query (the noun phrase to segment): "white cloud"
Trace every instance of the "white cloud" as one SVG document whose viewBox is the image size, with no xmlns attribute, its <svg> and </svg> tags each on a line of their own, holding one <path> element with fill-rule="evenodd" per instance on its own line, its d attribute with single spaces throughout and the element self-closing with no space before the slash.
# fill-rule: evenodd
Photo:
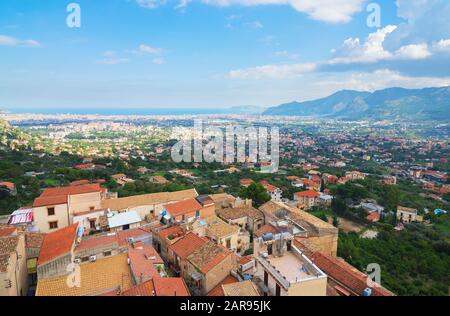
<svg viewBox="0 0 450 316">
<path fill-rule="evenodd" d="M 438 52 L 450 52 L 450 39 L 443 39 L 441 40 L 433 43 L 433 50 L 434 50 Z"/>
<path fill-rule="evenodd" d="M 331 91 L 335 91 L 344 89 L 348 89 L 364 91 L 373 91 L 391 87 L 417 88 L 450 86 L 450 77 L 445 78 L 423 77 L 412 77 L 403 75 L 398 72 L 387 69 L 382 69 L 371 72 L 361 72 L 343 73 L 332 75 L 327 75 L 328 80 L 316 81 L 316 85 L 325 87 Z"/>
<path fill-rule="evenodd" d="M 264 27 L 262 23 L 258 21 L 252 21 L 254 22 L 249 22 L 245 23 L 246 26 L 251 28 L 254 29 L 262 29 Z"/>
<path fill-rule="evenodd" d="M 166 0 L 136 0 L 136 3 L 140 6 L 144 8 L 151 9 L 153 9 L 165 4 L 166 2 Z"/>
<path fill-rule="evenodd" d="M 354 14 L 361 11 L 366 0 L 202 0 L 202 3 L 220 6 L 242 5 L 243 6 L 272 5 L 289 5 L 299 12 L 306 13 L 311 19 L 332 23 L 344 23 L 349 22 Z"/>
<path fill-rule="evenodd" d="M 336 57 L 332 58 L 329 62 L 329 64 L 365 63 L 373 63 L 385 59 L 392 58 L 392 54 L 384 49 L 383 45 L 386 35 L 392 32 L 397 28 L 393 25 L 389 25 L 384 28 L 380 29 L 373 33 L 369 34 L 364 43 L 361 43 L 360 38 L 350 38 L 344 41 L 344 42 L 340 48 L 333 51 Z"/>
<path fill-rule="evenodd" d="M 234 79 L 251 79 L 274 78 L 279 79 L 297 77 L 303 74 L 312 72 L 316 69 L 316 65 L 312 63 L 307 63 L 305 64 L 277 65 L 266 65 L 257 67 L 233 70 L 228 73 L 228 77 Z"/>
<path fill-rule="evenodd" d="M 141 44 L 139 47 L 139 51 L 143 53 L 146 53 L 154 55 L 159 55 L 163 53 L 164 51 L 163 49 L 159 48 L 152 47 L 144 44 Z"/>
<path fill-rule="evenodd" d="M 426 43 L 421 43 L 406 45 L 393 52 L 389 51 L 384 48 L 384 42 L 387 36 L 396 30 L 398 26 L 390 25 L 380 29 L 373 33 L 369 34 L 365 41 L 362 44 L 359 38 L 350 38 L 344 41 L 343 45 L 338 49 L 331 50 L 335 56 L 330 60 L 327 63 L 331 65 L 357 63 L 373 63 L 385 60 L 411 60 L 426 59 L 432 55 Z"/>
<path fill-rule="evenodd" d="M 28 47 L 41 47 L 40 43 L 35 40 L 22 40 L 17 38 L 4 35 L 0 35 L 0 46 L 9 46 Z"/>
<path fill-rule="evenodd" d="M 400 59 L 406 59 L 411 60 L 424 59 L 429 57 L 432 55 L 428 49 L 428 45 L 425 43 L 421 43 L 423 44 L 414 44 L 403 46 L 398 50 L 395 53 L 394 57 Z"/>
<path fill-rule="evenodd" d="M 96 62 L 98 64 L 106 65 L 110 65 L 125 64 L 129 62 L 129 59 L 127 58 L 111 57 L 107 57 L 103 59 Z"/>
</svg>

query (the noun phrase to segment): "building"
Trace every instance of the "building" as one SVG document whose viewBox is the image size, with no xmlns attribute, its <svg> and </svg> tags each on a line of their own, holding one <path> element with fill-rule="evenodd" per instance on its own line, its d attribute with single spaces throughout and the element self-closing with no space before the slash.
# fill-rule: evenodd
<svg viewBox="0 0 450 316">
<path fill-rule="evenodd" d="M 231 225 L 214 215 L 215 216 L 208 217 L 204 219 L 205 224 L 205 233 L 208 238 L 220 245 L 238 253 L 242 253 L 249 248 L 250 240 L 250 235 L 245 230 L 241 231 L 240 227 L 236 225 Z"/>
<path fill-rule="evenodd" d="M 298 192 L 294 194 L 294 199 L 298 204 L 305 205 L 306 209 L 310 209 L 318 205 L 319 201 L 320 193 L 314 190 L 308 190 L 306 191 Z"/>
<path fill-rule="evenodd" d="M 296 238 L 293 244 L 319 268 L 328 275 L 327 282 L 327 296 L 393 296 L 393 293 L 368 279 L 368 276 L 358 270 L 340 258 L 328 255 L 312 247 L 304 244 L 302 239 Z"/>
<path fill-rule="evenodd" d="M 15 184 L 13 182 L 3 181 L 4 182 L 0 182 L 0 190 L 6 190 L 9 194 L 14 196 L 17 195 L 17 190 Z"/>
<path fill-rule="evenodd" d="M 236 263 L 232 252 L 228 251 L 225 247 L 215 244 L 204 237 L 200 237 L 190 232 L 173 244 L 169 246 L 169 261 L 174 270 L 178 272 L 184 279 L 193 293 L 200 295 L 205 295 L 208 293 L 224 279 L 236 268 Z"/>
<path fill-rule="evenodd" d="M 128 255 L 125 253 L 113 256 L 89 262 L 79 264 L 79 273 L 75 277 L 72 285 L 68 280 L 68 271 L 65 275 L 49 278 L 40 278 L 37 285 L 36 296 L 97 296 L 112 292 L 119 293 L 126 291 L 133 287 L 132 278 L 128 262 Z"/>
<path fill-rule="evenodd" d="M 253 180 L 248 178 L 245 178 L 240 180 L 240 185 L 244 187 L 247 187 L 254 182 Z"/>
<path fill-rule="evenodd" d="M 54 231 L 58 229 L 66 227 L 74 223 L 73 219 L 77 214 L 89 211 L 93 211 L 102 209 L 101 203 L 106 189 L 102 188 L 99 184 L 89 184 L 85 185 L 73 186 L 67 187 L 47 188 L 39 197 L 34 200 L 33 207 L 33 218 L 34 224 L 39 231 L 44 233 Z"/>
<path fill-rule="evenodd" d="M 69 226 L 52 232 L 45 235 L 42 244 L 37 263 L 37 272 L 38 280 L 42 280 L 48 278 L 56 277 L 67 274 L 67 267 L 73 262 L 74 256 L 74 249 L 76 245 L 79 233 L 78 228 L 78 224 L 74 224 Z"/>
<path fill-rule="evenodd" d="M 213 200 L 207 196 L 200 196 L 195 198 L 172 203 L 164 205 L 161 213 L 162 221 L 167 223 L 172 222 L 188 222 L 192 221 L 196 218 L 203 218 L 208 217 L 214 215 L 215 209 L 215 205 Z"/>
<path fill-rule="evenodd" d="M 245 205 L 245 206 L 229 208 L 220 209 L 216 212 L 218 216 L 230 224 L 239 225 L 241 228 L 249 230 L 253 232 L 260 228 L 264 223 L 264 216 L 262 212 L 254 208 L 250 205 Z"/>
<path fill-rule="evenodd" d="M 222 285 L 223 294 L 225 294 L 222 296 L 244 297 L 256 296 L 260 296 L 258 291 L 256 287 L 253 283 L 252 281 L 248 280 L 245 281 L 236 283 L 231 283 Z"/>
<path fill-rule="evenodd" d="M 108 212 L 106 216 L 107 216 L 108 226 L 110 231 L 116 231 L 127 230 L 131 229 L 138 228 L 141 224 L 142 219 L 136 211 L 129 211 L 121 213 L 113 212 Z"/>
<path fill-rule="evenodd" d="M 270 201 L 261 206 L 259 209 L 264 213 L 266 225 L 261 228 L 260 231 L 255 232 L 255 234 L 267 231 L 275 234 L 281 232 L 288 232 L 292 235 L 302 237 L 304 241 L 313 245 L 325 253 L 336 256 L 338 239 L 338 229 L 331 224 L 322 220 L 315 216 L 309 213 L 281 202 L 276 202 Z"/>
<path fill-rule="evenodd" d="M 236 269 L 236 261 L 233 253 L 229 251 L 225 248 L 212 242 L 206 242 L 187 257 L 187 266 L 185 279 L 188 285 L 193 289 L 193 293 L 200 295 L 205 295 L 208 293 L 219 283 L 234 270 Z"/>
<path fill-rule="evenodd" d="M 198 195 L 195 189 L 188 189 L 190 190 L 185 190 L 173 192 L 163 192 L 133 196 L 114 199 L 106 199 L 101 202 L 102 209 L 108 209 L 112 211 L 122 212 L 135 211 L 139 214 L 142 220 L 153 219 L 158 219 L 161 215 L 164 205 L 180 201 L 197 197 Z"/>
<path fill-rule="evenodd" d="M 423 217 L 419 215 L 417 209 L 400 206 L 398 206 L 397 211 L 397 220 L 401 221 L 403 223 L 419 222 L 423 222 Z"/>
<path fill-rule="evenodd" d="M 7 226 L 0 226 L 0 281 L 1 279 L 0 288 L 0 296 L 23 296 L 27 295 L 28 289 L 28 280 L 27 263 L 25 237 L 24 233 L 18 231 L 15 227 Z"/>
<path fill-rule="evenodd" d="M 271 234 L 267 234 L 259 238 L 254 241 L 254 254 L 256 261 L 256 272 L 254 277 L 254 281 L 257 285 L 260 291 L 266 296 L 326 296 L 327 284 L 327 276 L 298 249 L 293 245 L 293 236 L 288 233 L 280 233 L 275 235 Z"/>
<path fill-rule="evenodd" d="M 282 190 L 279 188 L 268 183 L 264 181 L 261 182 L 261 183 L 266 190 L 266 192 L 270 195 L 271 199 L 272 200 L 277 201 L 281 201 L 282 197 Z"/>
<path fill-rule="evenodd" d="M 150 177 L 149 181 L 152 183 L 160 185 L 162 185 L 170 183 L 170 181 L 165 178 L 166 177 L 156 175 L 158 176 L 154 176 Z"/>
</svg>

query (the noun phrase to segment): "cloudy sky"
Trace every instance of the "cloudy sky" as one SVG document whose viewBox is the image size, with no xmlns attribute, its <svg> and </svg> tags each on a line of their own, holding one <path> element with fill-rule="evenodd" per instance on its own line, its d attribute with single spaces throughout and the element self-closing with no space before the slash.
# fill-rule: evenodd
<svg viewBox="0 0 450 316">
<path fill-rule="evenodd" d="M 395 86 L 413 88 L 450 85 L 450 1 L 446 0 L 146 0 L 77 0 L 81 10 L 81 28 L 68 28 L 66 21 L 68 14 L 66 7 L 70 1 L 56 0 L 15 0 L 0 2 L 0 108 L 126 108 L 203 107 L 212 108 L 250 105 L 269 106 L 296 100 L 300 101 L 325 96 L 341 89 L 373 90 Z M 366 8 L 381 8 L 381 18 L 379 27 L 366 23 L 370 13 Z"/>
</svg>

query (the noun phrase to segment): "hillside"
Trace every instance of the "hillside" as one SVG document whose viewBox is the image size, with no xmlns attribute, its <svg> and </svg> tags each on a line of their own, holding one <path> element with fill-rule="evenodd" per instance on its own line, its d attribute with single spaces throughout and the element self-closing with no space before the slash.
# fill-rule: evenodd
<svg viewBox="0 0 450 316">
<path fill-rule="evenodd" d="M 263 115 L 286 116 L 322 116 L 332 118 L 360 119 L 364 118 L 373 119 L 387 119 L 406 118 L 446 120 L 450 118 L 450 87 L 443 87 L 441 88 L 411 89 L 397 88 L 392 88 L 376 91 L 372 93 L 347 90 L 340 91 L 330 96 L 315 100 L 303 102 L 295 102 L 284 104 L 270 108 L 263 113 Z"/>
</svg>

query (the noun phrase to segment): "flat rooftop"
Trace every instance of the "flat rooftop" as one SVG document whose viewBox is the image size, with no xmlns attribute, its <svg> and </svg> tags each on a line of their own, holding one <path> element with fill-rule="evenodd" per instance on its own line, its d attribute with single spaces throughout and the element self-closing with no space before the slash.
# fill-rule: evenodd
<svg viewBox="0 0 450 316">
<path fill-rule="evenodd" d="M 264 259 L 277 270 L 278 270 L 280 274 L 284 276 L 288 282 L 293 283 L 312 278 L 324 275 L 321 271 L 310 263 L 304 258 L 299 254 L 298 255 L 292 252 L 285 252 L 282 257 L 278 257 L 270 256 L 268 258 Z"/>
</svg>

